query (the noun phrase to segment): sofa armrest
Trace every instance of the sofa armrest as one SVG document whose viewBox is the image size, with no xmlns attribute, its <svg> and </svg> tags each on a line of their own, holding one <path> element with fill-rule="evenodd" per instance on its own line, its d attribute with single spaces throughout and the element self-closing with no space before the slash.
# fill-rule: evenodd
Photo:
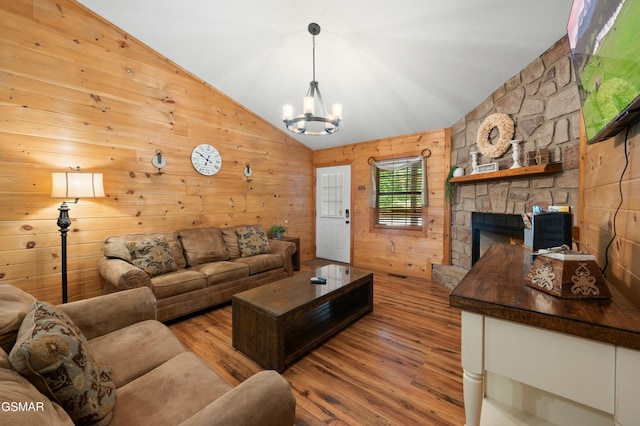
<svg viewBox="0 0 640 426">
<path fill-rule="evenodd" d="M 143 287 L 136 289 L 108 294 L 60 305 L 56 307 L 65 312 L 80 329 L 88 340 L 145 320 L 156 319 L 156 299 L 150 288 Z"/>
<path fill-rule="evenodd" d="M 99 273 L 105 280 L 109 284 L 114 288 L 118 290 L 126 290 L 146 286 L 152 288 L 151 279 L 147 273 L 141 269 L 121 259 L 102 257 L 97 264 L 97 269 Z"/>
<path fill-rule="evenodd" d="M 283 377 L 273 370 L 267 370 L 255 374 L 230 391 L 208 405 L 193 416 L 181 424 L 182 426 L 217 425 L 224 426 L 229 425 L 248 426 L 252 425 L 271 426 L 293 425 L 295 421 L 295 413 L 296 401 L 289 384 Z"/>
<path fill-rule="evenodd" d="M 282 255 L 284 263 L 284 267 L 287 272 L 289 276 L 293 276 L 294 270 L 292 259 L 293 254 L 296 252 L 296 246 L 294 243 L 281 240 L 274 239 L 270 239 L 269 242 L 271 249 L 271 253 L 278 253 Z"/>
</svg>

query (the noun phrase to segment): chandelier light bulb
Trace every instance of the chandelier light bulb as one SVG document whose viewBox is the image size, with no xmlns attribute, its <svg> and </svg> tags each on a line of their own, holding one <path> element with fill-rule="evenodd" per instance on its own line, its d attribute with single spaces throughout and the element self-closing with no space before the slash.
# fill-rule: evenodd
<svg viewBox="0 0 640 426">
<path fill-rule="evenodd" d="M 291 120 L 293 117 L 293 106 L 289 104 L 283 106 L 283 120 Z"/>
<path fill-rule="evenodd" d="M 314 113 L 314 98 L 311 96 L 305 96 L 303 99 L 303 110 L 305 115 L 308 114 L 313 115 Z"/>
<path fill-rule="evenodd" d="M 332 116 L 335 118 L 333 119 L 341 120 L 342 118 L 342 104 L 340 103 L 334 103 L 332 106 Z"/>
</svg>

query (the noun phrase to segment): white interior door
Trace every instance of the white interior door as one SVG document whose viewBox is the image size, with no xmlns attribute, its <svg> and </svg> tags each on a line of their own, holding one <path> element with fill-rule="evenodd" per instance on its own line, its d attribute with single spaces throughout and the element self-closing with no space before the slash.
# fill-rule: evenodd
<svg viewBox="0 0 640 426">
<path fill-rule="evenodd" d="M 350 264 L 350 224 L 351 218 L 350 195 L 350 181 L 351 169 L 349 165 L 320 168 L 316 168 L 316 257 Z"/>
</svg>

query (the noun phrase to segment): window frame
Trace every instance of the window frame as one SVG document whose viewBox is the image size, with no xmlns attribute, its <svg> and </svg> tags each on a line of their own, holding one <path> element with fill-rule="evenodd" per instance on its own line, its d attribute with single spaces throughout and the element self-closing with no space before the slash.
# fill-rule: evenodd
<svg viewBox="0 0 640 426">
<path fill-rule="evenodd" d="M 371 202 L 375 205 L 369 207 L 370 213 L 369 218 L 370 232 L 381 234 L 413 236 L 426 236 L 428 228 L 427 224 L 428 214 L 428 203 L 423 202 L 421 208 L 421 225 L 387 225 L 378 223 L 379 213 L 380 208 L 378 206 L 379 195 L 376 188 L 375 200 Z M 399 160 L 417 156 L 404 155 L 402 156 L 390 156 L 386 158 L 376 159 L 379 161 L 395 159 Z M 379 168 L 375 173 L 375 178 L 372 174 L 372 185 L 378 185 L 379 181 Z M 426 167 L 422 171 L 425 175 L 423 179 L 427 182 L 428 174 Z M 427 191 L 428 185 L 420 192 L 420 197 L 425 197 L 424 191 Z"/>
</svg>

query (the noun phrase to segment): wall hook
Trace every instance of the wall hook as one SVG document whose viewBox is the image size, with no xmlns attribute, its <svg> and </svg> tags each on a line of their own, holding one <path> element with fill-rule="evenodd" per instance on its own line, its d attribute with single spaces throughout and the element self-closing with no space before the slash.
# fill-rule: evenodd
<svg viewBox="0 0 640 426">
<path fill-rule="evenodd" d="M 249 182 L 251 181 L 252 171 L 251 167 L 249 163 L 246 163 L 246 165 L 244 169 L 243 168 L 243 173 L 246 178 L 247 182 Z"/>
<path fill-rule="evenodd" d="M 161 169 L 165 167 L 166 165 L 166 161 L 162 155 L 162 150 L 158 149 L 157 151 L 156 149 L 156 154 L 152 159 L 152 165 L 157 168 L 158 168 L 158 173 L 162 175 Z"/>
</svg>

